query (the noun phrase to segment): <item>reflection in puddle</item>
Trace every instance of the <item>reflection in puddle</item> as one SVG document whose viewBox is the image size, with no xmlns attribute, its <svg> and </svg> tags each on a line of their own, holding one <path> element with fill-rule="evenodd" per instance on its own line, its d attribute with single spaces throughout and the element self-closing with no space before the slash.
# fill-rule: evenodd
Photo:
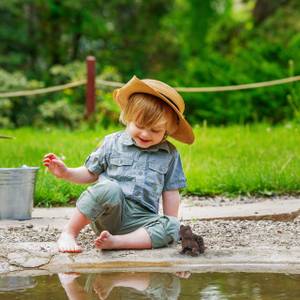
<svg viewBox="0 0 300 300">
<path fill-rule="evenodd" d="M 262 300 L 272 299 L 273 300 L 300 300 L 300 275 L 271 274 L 267 273 L 199 273 L 191 274 L 187 272 L 175 273 L 118 272 L 107 272 L 95 274 L 87 274 L 67 273 L 49 276 L 26 277 L 0 276 L 0 299 L 10 300 L 15 299 L 25 300 L 40 299 L 53 299 L 57 300 L 64 299 L 76 300 L 105 299 L 190 299 L 215 300 L 241 300 L 245 299 Z"/>
<path fill-rule="evenodd" d="M 163 273 L 159 274 L 155 273 L 109 273 L 111 274 L 90 275 L 86 283 L 85 290 L 96 293 L 99 299 L 178 299 L 180 292 L 180 282 L 179 278 L 169 273 Z M 65 289 L 67 293 L 67 289 Z"/>
<path fill-rule="evenodd" d="M 1 277 L 0 278 L 0 292 L 15 291 L 22 290 L 22 291 L 30 288 L 34 288 L 36 286 L 36 282 L 33 277 L 10 276 L 4 277 L 5 276 Z"/>
</svg>

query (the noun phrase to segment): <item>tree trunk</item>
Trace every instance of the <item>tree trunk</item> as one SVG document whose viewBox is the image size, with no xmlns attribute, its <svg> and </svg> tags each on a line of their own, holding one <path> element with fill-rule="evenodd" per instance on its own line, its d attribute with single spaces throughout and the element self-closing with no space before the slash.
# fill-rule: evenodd
<svg viewBox="0 0 300 300">
<path fill-rule="evenodd" d="M 27 64 L 28 64 L 27 68 L 32 71 L 36 70 L 37 48 L 37 44 L 38 44 L 36 32 L 38 30 L 37 25 L 36 6 L 32 3 L 26 3 L 24 7 L 24 15 L 26 16 L 27 24 L 27 38 L 29 42 L 28 43 L 28 47 L 26 47 L 28 52 L 28 60 Z"/>
<path fill-rule="evenodd" d="M 282 5 L 288 2 L 290 0 L 257 0 L 253 11 L 253 15 L 255 23 L 258 24 L 262 22 L 270 16 Z"/>
<path fill-rule="evenodd" d="M 76 60 L 78 57 L 79 48 L 79 44 L 82 34 L 81 30 L 82 28 L 81 23 L 82 25 L 82 16 L 79 12 L 75 17 L 75 23 L 77 27 L 76 33 L 75 31 L 72 38 L 72 44 L 71 61 L 72 61 Z"/>
</svg>

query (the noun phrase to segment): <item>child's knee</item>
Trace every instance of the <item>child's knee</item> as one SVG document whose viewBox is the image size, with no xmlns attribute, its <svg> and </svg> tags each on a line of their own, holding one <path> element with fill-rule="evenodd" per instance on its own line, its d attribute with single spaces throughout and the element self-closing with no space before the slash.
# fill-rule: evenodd
<svg viewBox="0 0 300 300">
<path fill-rule="evenodd" d="M 150 236 L 152 244 L 152 248 L 160 248 L 166 246 L 171 243 L 177 242 L 179 239 L 179 232 L 180 224 L 177 218 L 169 216 L 164 216 L 160 218 L 156 222 L 145 227 Z"/>
<path fill-rule="evenodd" d="M 120 202 L 123 198 L 123 193 L 121 188 L 118 183 L 106 179 L 102 181 L 104 182 L 99 182 L 95 184 L 88 189 L 98 204 L 108 204 L 113 206 L 121 204 L 120 203 Z"/>
<path fill-rule="evenodd" d="M 90 219 L 94 221 L 101 213 L 105 213 L 117 208 L 121 207 L 123 199 L 123 193 L 118 183 L 105 179 L 91 186 L 85 191 L 81 195 L 76 204 L 77 208 L 83 213 Z"/>
<path fill-rule="evenodd" d="M 179 220 L 175 217 L 167 217 L 169 218 L 169 222 L 168 222 L 166 230 L 166 234 L 172 238 L 172 242 L 178 242 L 179 240 L 179 234 L 180 224 Z"/>
</svg>

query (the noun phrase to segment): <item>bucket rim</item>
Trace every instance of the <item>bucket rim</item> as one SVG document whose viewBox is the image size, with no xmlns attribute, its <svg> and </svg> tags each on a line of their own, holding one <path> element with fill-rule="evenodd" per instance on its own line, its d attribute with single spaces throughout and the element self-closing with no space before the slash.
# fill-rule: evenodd
<svg viewBox="0 0 300 300">
<path fill-rule="evenodd" d="M 17 170 L 37 170 L 41 168 L 39 167 L 17 167 L 15 168 L 0 168 L 0 171 Z"/>
</svg>

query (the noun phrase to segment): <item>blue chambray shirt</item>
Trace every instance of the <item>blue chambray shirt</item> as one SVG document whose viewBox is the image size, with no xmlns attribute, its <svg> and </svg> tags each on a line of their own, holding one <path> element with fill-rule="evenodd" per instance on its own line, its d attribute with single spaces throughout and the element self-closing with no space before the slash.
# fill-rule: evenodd
<svg viewBox="0 0 300 300">
<path fill-rule="evenodd" d="M 159 202 L 162 192 L 182 188 L 186 186 L 186 179 L 184 175 L 179 154 L 175 147 L 170 142 L 166 141 L 148 148 L 147 149 L 139 148 L 126 130 L 106 136 L 101 146 L 91 153 L 85 162 L 86 168 L 91 172 L 113 181 L 118 182 L 126 198 L 131 199 L 139 203 L 154 213 L 158 213 L 159 207 Z"/>
</svg>

